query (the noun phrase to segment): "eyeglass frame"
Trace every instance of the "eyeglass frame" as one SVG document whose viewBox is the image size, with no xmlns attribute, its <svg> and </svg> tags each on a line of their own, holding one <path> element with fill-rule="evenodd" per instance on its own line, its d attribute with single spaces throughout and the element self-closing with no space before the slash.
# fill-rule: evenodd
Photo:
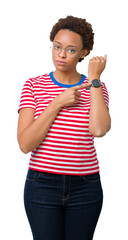
<svg viewBox="0 0 128 240">
<path fill-rule="evenodd" d="M 65 50 L 66 56 L 71 57 L 72 57 L 79 52 L 81 52 L 83 50 L 85 49 L 82 49 L 78 51 L 77 49 L 75 53 L 73 53 L 70 55 L 66 54 L 69 52 L 67 52 L 67 48 L 68 48 L 70 47 L 62 48 L 61 46 L 59 52 L 58 50 L 58 53 L 56 49 L 52 48 L 54 47 L 54 42 L 50 48 L 53 52 L 55 50 L 56 52 L 56 53 L 53 54 L 55 55 L 59 55 L 63 49 Z M 75 48 L 75 47 L 74 46 L 74 48 Z"/>
</svg>

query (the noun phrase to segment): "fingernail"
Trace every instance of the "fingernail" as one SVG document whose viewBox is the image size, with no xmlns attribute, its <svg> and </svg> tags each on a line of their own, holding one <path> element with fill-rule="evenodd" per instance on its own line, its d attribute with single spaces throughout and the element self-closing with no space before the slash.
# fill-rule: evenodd
<svg viewBox="0 0 128 240">
<path fill-rule="evenodd" d="M 90 87 L 88 86 L 87 85 L 86 90 L 90 90 Z"/>
</svg>

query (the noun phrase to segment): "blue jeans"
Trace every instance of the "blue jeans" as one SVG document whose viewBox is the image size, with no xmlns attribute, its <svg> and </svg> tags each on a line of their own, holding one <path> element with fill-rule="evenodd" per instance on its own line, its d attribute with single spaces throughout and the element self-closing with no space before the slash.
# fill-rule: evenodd
<svg viewBox="0 0 128 240">
<path fill-rule="evenodd" d="M 54 174 L 32 170 L 29 169 L 27 175 L 24 192 L 24 199 L 25 207 L 27 215 L 31 228 L 34 240 L 92 240 L 97 222 L 101 211 L 103 198 L 103 193 L 99 173 L 84 176 L 64 175 Z"/>
</svg>

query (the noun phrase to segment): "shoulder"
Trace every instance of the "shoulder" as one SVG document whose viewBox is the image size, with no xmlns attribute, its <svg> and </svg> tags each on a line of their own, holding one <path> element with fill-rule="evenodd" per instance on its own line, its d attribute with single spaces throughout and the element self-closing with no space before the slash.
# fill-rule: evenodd
<svg viewBox="0 0 128 240">
<path fill-rule="evenodd" d="M 87 84 L 88 82 L 88 77 L 84 75 L 82 75 L 84 80 L 83 83 L 83 84 Z"/>
<path fill-rule="evenodd" d="M 33 86 L 34 83 L 38 83 L 37 84 L 46 80 L 50 78 L 49 74 L 47 72 L 46 74 L 40 75 L 36 77 L 34 77 L 30 78 L 26 81 L 32 84 Z"/>
</svg>

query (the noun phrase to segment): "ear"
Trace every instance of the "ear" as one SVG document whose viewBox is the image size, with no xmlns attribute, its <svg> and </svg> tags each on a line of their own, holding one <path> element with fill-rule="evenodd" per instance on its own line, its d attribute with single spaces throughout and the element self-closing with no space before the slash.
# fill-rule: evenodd
<svg viewBox="0 0 128 240">
<path fill-rule="evenodd" d="M 88 55 L 89 51 L 90 50 L 84 49 L 83 49 L 81 54 L 81 58 L 83 58 Z"/>
</svg>

